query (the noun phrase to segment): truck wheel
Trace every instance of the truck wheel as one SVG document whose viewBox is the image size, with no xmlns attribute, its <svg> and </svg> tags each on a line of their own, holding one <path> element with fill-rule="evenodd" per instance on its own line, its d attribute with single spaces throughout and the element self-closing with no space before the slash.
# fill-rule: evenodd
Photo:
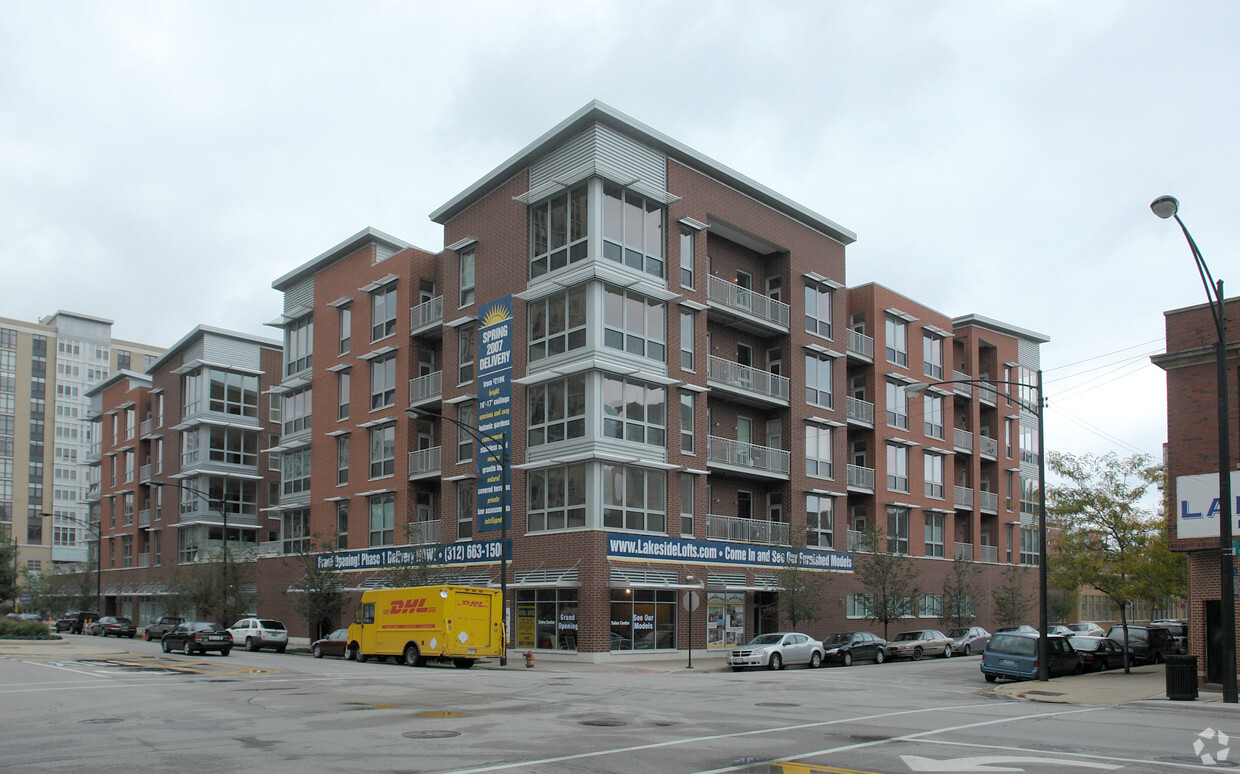
<svg viewBox="0 0 1240 774">
<path fill-rule="evenodd" d="M 470 669 L 474 664 L 474 659 L 458 658 L 453 660 L 453 665 L 459 669 Z"/>
<path fill-rule="evenodd" d="M 418 647 L 415 643 L 409 643 L 404 650 L 404 662 L 406 666 L 417 667 L 423 666 L 424 662 L 420 654 Z"/>
<path fill-rule="evenodd" d="M 990 683 L 996 682 L 997 676 L 993 674 L 985 674 L 985 680 Z"/>
</svg>

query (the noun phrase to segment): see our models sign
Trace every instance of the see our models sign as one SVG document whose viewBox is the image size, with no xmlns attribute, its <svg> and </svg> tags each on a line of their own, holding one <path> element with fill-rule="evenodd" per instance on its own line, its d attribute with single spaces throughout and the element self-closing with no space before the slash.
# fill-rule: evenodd
<svg viewBox="0 0 1240 774">
<path fill-rule="evenodd" d="M 1218 519 L 1220 514 L 1219 489 L 1219 474 L 1190 475 L 1176 478 L 1176 511 L 1177 537 L 1181 539 L 1196 538 L 1218 538 L 1220 531 Z M 1232 471 L 1230 481 L 1233 498 L 1240 492 L 1240 471 Z M 1240 497 L 1237 503 L 1233 503 L 1232 515 L 1233 519 L 1232 534 L 1240 537 L 1240 529 L 1235 521 L 1240 508 Z"/>
</svg>

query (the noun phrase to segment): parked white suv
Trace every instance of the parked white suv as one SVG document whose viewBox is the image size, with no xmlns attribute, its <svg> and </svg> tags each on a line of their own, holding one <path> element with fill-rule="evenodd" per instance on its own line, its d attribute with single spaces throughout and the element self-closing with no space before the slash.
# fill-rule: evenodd
<svg viewBox="0 0 1240 774">
<path fill-rule="evenodd" d="M 279 653 L 284 653 L 288 643 L 288 634 L 285 626 L 282 622 L 272 619 L 246 618 L 240 620 L 228 629 L 232 636 L 235 644 L 244 646 L 247 651 L 257 651 L 263 648 L 270 648 Z"/>
</svg>

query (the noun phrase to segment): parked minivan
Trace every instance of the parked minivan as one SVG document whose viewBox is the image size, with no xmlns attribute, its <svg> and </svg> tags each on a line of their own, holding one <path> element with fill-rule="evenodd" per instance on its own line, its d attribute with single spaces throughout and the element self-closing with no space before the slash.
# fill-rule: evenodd
<svg viewBox="0 0 1240 774">
<path fill-rule="evenodd" d="M 983 653 L 980 669 L 988 682 L 994 682 L 1000 677 L 1021 680 L 1038 679 L 1038 634 L 1025 632 L 995 633 Z M 1064 636 L 1047 636 L 1048 674 L 1052 676 L 1079 673 L 1082 669 L 1082 659 Z"/>
<path fill-rule="evenodd" d="M 1172 634 L 1166 628 L 1150 626 L 1127 625 L 1129 662 L 1133 664 L 1149 664 L 1162 662 L 1167 654 L 1174 654 L 1178 652 L 1178 646 Z M 1107 637 L 1113 640 L 1122 647 L 1124 646 L 1124 626 L 1116 625 L 1109 630 Z"/>
</svg>

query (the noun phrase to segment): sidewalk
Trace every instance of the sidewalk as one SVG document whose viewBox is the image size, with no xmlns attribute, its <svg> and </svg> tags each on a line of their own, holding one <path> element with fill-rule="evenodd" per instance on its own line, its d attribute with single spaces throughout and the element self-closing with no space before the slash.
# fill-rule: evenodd
<svg viewBox="0 0 1240 774">
<path fill-rule="evenodd" d="M 1240 705 L 1224 705 L 1220 691 L 1211 687 L 1199 687 L 1197 699 L 1192 701 L 1172 701 L 1167 698 L 1164 664 L 1133 667 L 1130 674 L 1125 674 L 1122 669 L 1054 678 L 1046 683 L 1031 681 L 998 683 L 993 693 L 1021 699 L 1039 702 L 1112 706 L 1134 703 L 1152 703 L 1164 708 L 1208 705 L 1213 709 L 1240 710 Z"/>
</svg>

